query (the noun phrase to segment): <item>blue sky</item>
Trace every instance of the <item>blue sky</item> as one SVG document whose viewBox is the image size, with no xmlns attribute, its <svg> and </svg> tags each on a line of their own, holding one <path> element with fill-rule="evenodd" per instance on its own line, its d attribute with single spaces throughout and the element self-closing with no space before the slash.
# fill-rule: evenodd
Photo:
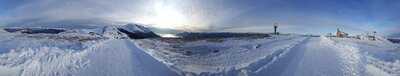
<svg viewBox="0 0 400 76">
<path fill-rule="evenodd" d="M 137 23 L 150 24 L 156 27 L 195 31 L 222 31 L 245 32 L 271 32 L 272 24 L 276 22 L 280 24 L 281 32 L 287 32 L 319 34 L 325 34 L 330 32 L 334 32 L 336 28 L 340 28 L 347 32 L 355 34 L 374 31 L 388 35 L 400 32 L 400 11 L 400 0 L 111 0 L 24 0 L 0 0 L 0 24 L 5 25 L 19 25 L 42 24 L 73 21 L 92 22 L 87 20 L 114 22 L 133 22 Z"/>
</svg>

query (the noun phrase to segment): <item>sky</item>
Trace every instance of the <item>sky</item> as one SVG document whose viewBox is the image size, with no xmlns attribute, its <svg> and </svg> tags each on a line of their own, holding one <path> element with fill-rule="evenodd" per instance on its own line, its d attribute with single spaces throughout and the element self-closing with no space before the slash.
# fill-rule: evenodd
<svg viewBox="0 0 400 76">
<path fill-rule="evenodd" d="M 273 32 L 272 27 L 274 23 L 279 23 L 279 32 L 288 33 L 319 34 L 334 33 L 338 28 L 353 35 L 376 31 L 380 34 L 385 35 L 400 34 L 400 29 L 400 0 L 0 0 L 0 26 L 28 25 L 61 24 L 113 24 L 134 23 L 147 24 L 153 27 L 159 28 L 192 31 L 212 31 L 235 32 Z"/>
</svg>

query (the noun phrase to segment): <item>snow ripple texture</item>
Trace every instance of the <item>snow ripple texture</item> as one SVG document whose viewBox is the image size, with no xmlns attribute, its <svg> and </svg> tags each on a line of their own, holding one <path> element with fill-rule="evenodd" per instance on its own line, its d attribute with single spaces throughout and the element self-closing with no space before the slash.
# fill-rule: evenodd
<svg viewBox="0 0 400 76">
<path fill-rule="evenodd" d="M 20 75 L 21 76 L 68 76 L 73 73 L 78 71 L 80 69 L 84 68 L 88 62 L 86 59 L 82 58 L 85 53 L 83 52 L 79 52 L 73 53 L 73 51 L 72 50 L 64 49 L 60 49 L 56 47 L 41 47 L 39 48 L 22 48 L 11 50 L 10 53 L 0 55 L 0 65 L 10 68 L 21 68 Z"/>
</svg>

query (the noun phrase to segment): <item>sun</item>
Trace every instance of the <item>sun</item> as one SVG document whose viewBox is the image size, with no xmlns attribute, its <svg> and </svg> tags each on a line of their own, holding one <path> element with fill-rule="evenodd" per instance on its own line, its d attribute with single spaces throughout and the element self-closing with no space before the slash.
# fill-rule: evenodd
<svg viewBox="0 0 400 76">
<path fill-rule="evenodd" d="M 183 12 L 182 14 L 182 10 L 178 10 L 177 7 L 172 6 L 174 5 L 168 5 L 162 2 L 154 2 L 151 6 L 149 10 L 148 15 L 143 17 L 138 21 L 139 23 L 150 24 L 154 27 L 161 28 L 173 29 L 177 29 L 184 28 L 185 25 L 189 25 L 190 23 L 187 17 Z"/>
</svg>

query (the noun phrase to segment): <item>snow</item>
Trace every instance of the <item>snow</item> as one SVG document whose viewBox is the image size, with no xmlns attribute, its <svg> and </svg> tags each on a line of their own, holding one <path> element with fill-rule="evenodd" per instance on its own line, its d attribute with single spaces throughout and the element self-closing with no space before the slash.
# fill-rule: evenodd
<svg viewBox="0 0 400 76">
<path fill-rule="evenodd" d="M 84 42 L 80 42 L 73 39 L 72 40 L 64 39 L 57 39 L 62 37 L 63 38 L 67 37 L 67 35 L 54 35 L 40 34 L 32 35 L 16 33 L 17 34 L 6 33 L 2 33 L 2 39 L 0 40 L 1 44 L 0 51 L 1 52 L 0 57 L 0 63 L 1 71 L 4 72 L 9 71 L 6 73 L 1 73 L 0 75 L 11 76 L 50 76 L 61 75 L 65 76 L 77 71 L 79 69 L 83 69 L 87 61 L 81 56 L 85 53 L 79 50 L 86 49 L 88 44 L 94 43 L 97 41 Z"/>
<path fill-rule="evenodd" d="M 177 49 L 166 47 L 171 45 L 167 43 L 163 43 L 160 41 L 151 43 L 158 40 L 145 40 L 139 41 L 139 44 L 142 44 L 144 48 L 151 48 L 146 50 L 151 55 L 157 59 L 167 64 L 172 65 L 171 67 L 176 68 L 176 70 L 180 70 L 182 74 L 185 73 L 189 73 L 200 74 L 205 72 L 210 73 L 216 73 L 226 71 L 235 70 L 239 70 L 246 67 L 250 66 L 250 64 L 269 57 L 269 56 L 275 52 L 280 52 L 284 51 L 288 48 L 293 47 L 299 41 L 303 40 L 304 38 L 284 37 L 280 38 L 271 39 L 267 38 L 254 40 L 240 39 L 228 39 L 220 43 L 218 42 L 209 42 L 205 40 L 185 43 L 182 45 L 177 45 L 184 49 Z M 173 50 L 183 50 L 190 51 L 196 54 L 189 56 L 183 54 L 185 53 L 177 52 Z M 221 52 L 213 53 L 214 50 L 218 50 Z M 289 45 L 282 46 L 282 44 L 287 44 Z M 152 44 L 156 44 L 156 46 L 151 46 Z M 166 50 L 170 48 L 172 50 Z M 157 51 L 161 49 L 163 51 Z M 174 65 L 178 63 L 180 65 Z M 239 43 L 241 44 L 234 44 Z"/>
<path fill-rule="evenodd" d="M 384 41 L 366 41 L 350 39 L 332 39 L 338 42 L 337 43 L 344 45 L 342 46 L 347 46 L 352 47 L 359 50 L 360 57 L 364 60 L 363 63 L 370 65 L 372 65 L 390 74 L 395 76 L 400 75 L 400 63 L 399 65 L 400 56 L 399 45 Z"/>
<path fill-rule="evenodd" d="M 176 75 L 176 73 L 172 71 L 171 71 L 165 66 L 161 63 L 157 61 L 150 56 L 143 52 L 141 50 L 139 47 L 134 47 L 137 45 L 128 40 L 109 40 L 111 41 L 107 41 L 100 45 L 96 45 L 96 46 L 90 49 L 91 53 L 89 53 L 87 57 L 90 62 L 88 68 L 79 72 L 77 75 L 84 76 L 164 76 L 162 75 L 172 76 Z"/>
<path fill-rule="evenodd" d="M 126 39 L 129 37 L 127 35 L 121 34 L 122 33 L 118 31 L 117 27 L 111 26 L 103 28 L 105 29 L 102 35 L 105 37 L 113 39 Z"/>
<path fill-rule="evenodd" d="M 373 65 L 367 65 L 366 68 L 368 73 L 372 76 L 392 76 L 386 72 L 381 70 Z"/>
<path fill-rule="evenodd" d="M 32 34 L 10 33 L 3 32 L 0 34 L 3 38 L 0 39 L 0 76 L 133 76 L 156 76 L 169 75 L 174 76 L 178 75 L 163 64 L 145 53 L 132 41 L 128 39 L 119 39 L 111 38 L 95 35 L 89 35 L 85 33 L 73 32 L 58 34 Z M 96 39 L 81 40 L 87 38 L 87 37 Z M 112 29 L 107 31 L 113 31 Z"/>
<path fill-rule="evenodd" d="M 141 40 L 137 42 L 143 47 L 148 49 L 144 50 L 158 60 L 163 62 L 182 75 L 236 75 L 243 74 L 253 76 L 263 76 L 267 75 L 280 76 L 322 76 L 326 75 L 341 76 L 345 75 L 356 76 L 375 76 L 375 73 L 371 73 L 371 70 L 380 70 L 377 72 L 392 75 L 398 75 L 399 71 L 398 70 L 397 62 L 380 62 L 384 64 L 376 64 L 376 62 L 371 62 L 371 57 L 375 56 L 365 53 L 370 51 L 383 50 L 379 52 L 386 52 L 392 50 L 391 48 L 398 46 L 386 41 L 376 41 L 362 40 L 347 38 L 310 37 L 292 36 L 287 37 L 283 36 L 281 37 L 277 37 L 256 39 L 238 38 L 223 39 L 222 41 L 217 39 L 180 42 L 179 41 L 166 41 L 155 39 Z M 363 49 L 367 46 L 375 46 L 374 49 Z M 398 57 L 393 59 L 398 61 L 399 59 L 398 55 L 392 55 L 391 57 Z M 382 68 L 371 68 L 371 65 L 384 67 Z M 186 52 L 190 52 L 190 54 L 186 54 Z M 212 52 L 216 50 L 219 52 Z"/>
<path fill-rule="evenodd" d="M 265 75 L 271 75 L 292 76 L 323 76 L 327 75 L 338 76 L 348 76 L 346 75 L 355 76 L 345 72 L 353 72 L 353 71 L 346 69 L 344 69 L 345 65 L 342 64 L 346 64 L 341 61 L 341 60 L 339 52 L 332 50 L 335 50 L 335 48 L 328 46 L 324 39 L 322 38 L 309 38 L 300 45 L 293 48 L 291 50 L 285 57 L 281 58 L 275 63 L 269 66 L 272 66 L 254 75 L 260 76 Z"/>
<path fill-rule="evenodd" d="M 391 75 L 395 76 L 400 75 L 399 65 L 398 62 L 400 59 L 399 55 L 400 53 L 399 49 L 398 48 L 399 46 L 395 44 L 385 41 L 378 41 L 380 40 L 374 41 L 367 41 L 351 39 L 332 39 L 343 46 L 346 46 L 357 50 L 354 51 L 357 51 L 359 55 L 357 57 L 361 58 L 362 63 L 364 63 L 363 67 L 370 67 L 371 65 Z M 369 70 L 368 68 L 367 71 Z"/>
<path fill-rule="evenodd" d="M 376 41 L 370 40 L 363 40 L 351 38 L 319 37 L 308 37 L 301 35 L 274 35 L 271 37 L 244 37 L 222 38 L 196 39 L 166 38 L 136 39 L 128 39 L 127 35 L 120 33 L 117 28 L 128 28 L 129 31 L 142 32 L 152 32 L 141 26 L 132 24 L 124 26 L 111 26 L 98 28 L 82 29 L 74 29 L 58 34 L 34 34 L 10 33 L 0 30 L 0 62 L 0 76 L 180 76 L 195 76 L 199 75 L 204 76 L 286 76 L 400 76 L 400 45 L 391 43 L 380 36 Z M 89 34 L 93 32 L 97 34 Z"/>
<path fill-rule="evenodd" d="M 19 72 L 20 69 L 18 68 L 12 68 L 1 66 L 0 69 L 0 76 L 17 76 Z"/>
</svg>

